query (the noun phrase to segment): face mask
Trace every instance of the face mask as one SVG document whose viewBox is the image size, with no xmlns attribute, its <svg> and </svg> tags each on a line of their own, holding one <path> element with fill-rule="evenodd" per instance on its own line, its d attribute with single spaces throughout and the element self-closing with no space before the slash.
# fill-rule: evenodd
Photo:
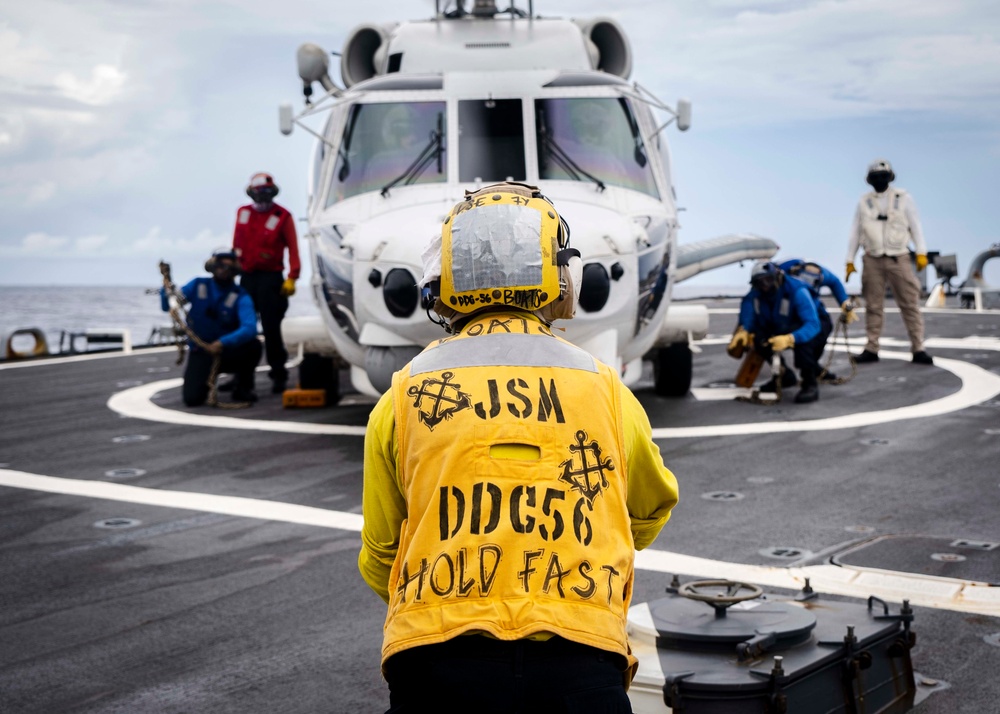
<svg viewBox="0 0 1000 714">
<path fill-rule="evenodd" d="M 273 204 L 274 194 L 271 190 L 265 189 L 251 189 L 248 193 L 253 203 L 255 211 L 267 211 Z"/>
<path fill-rule="evenodd" d="M 886 191 L 890 183 L 889 178 L 887 174 L 873 174 L 869 181 L 870 184 L 876 192 L 881 193 Z"/>
<path fill-rule="evenodd" d="M 777 287 L 775 279 L 771 276 L 762 276 L 754 281 L 753 286 L 755 288 L 761 293 L 766 296 L 768 296 L 774 293 Z"/>
<path fill-rule="evenodd" d="M 237 271 L 235 265 L 229 264 L 223 264 L 216 267 L 213 271 L 213 276 L 216 281 L 222 284 L 232 283 L 234 281 Z"/>
</svg>

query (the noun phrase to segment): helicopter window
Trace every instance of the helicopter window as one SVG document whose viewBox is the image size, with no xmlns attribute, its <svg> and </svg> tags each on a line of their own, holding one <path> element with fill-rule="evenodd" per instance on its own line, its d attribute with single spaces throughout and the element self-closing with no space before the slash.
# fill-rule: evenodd
<svg viewBox="0 0 1000 714">
<path fill-rule="evenodd" d="M 634 113 L 624 98 L 573 98 L 569 99 L 540 99 L 535 102 L 539 179 L 593 181 L 639 191 L 659 198 L 647 152 Z"/>
<path fill-rule="evenodd" d="M 382 190 L 386 185 L 441 183 L 446 181 L 445 102 L 387 103 L 357 104 L 351 108 L 339 147 L 326 206 L 365 192 Z"/>
<path fill-rule="evenodd" d="M 472 182 L 478 179 L 489 182 L 510 179 L 521 181 L 526 180 L 526 170 L 523 128 L 522 103 L 520 99 L 459 101 L 459 182 Z"/>
</svg>

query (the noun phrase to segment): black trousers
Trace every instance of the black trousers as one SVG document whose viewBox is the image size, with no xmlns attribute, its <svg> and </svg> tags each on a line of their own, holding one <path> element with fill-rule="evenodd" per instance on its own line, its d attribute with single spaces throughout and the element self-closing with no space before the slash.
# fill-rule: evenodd
<svg viewBox="0 0 1000 714">
<path fill-rule="evenodd" d="M 288 309 L 288 298 L 281 295 L 283 281 L 282 272 L 259 272 L 246 273 L 241 276 L 240 285 L 250 296 L 260 319 L 265 345 L 267 363 L 270 367 L 269 375 L 273 381 L 286 381 L 288 376 L 286 367 L 287 355 L 281 335 L 281 323 Z"/>
<path fill-rule="evenodd" d="M 630 714 L 631 708 L 624 684 L 624 657 L 557 637 L 544 641 L 521 640 L 501 641 L 478 635 L 459 636 L 440 644 L 421 646 L 395 654 L 383 666 L 390 693 L 390 714 L 434 712 L 444 714 L 473 712 L 477 714 Z"/>
<path fill-rule="evenodd" d="M 794 366 L 799 371 L 803 385 L 814 384 L 821 369 L 819 362 L 832 329 L 830 319 L 827 314 L 825 324 L 821 314 L 821 331 L 811 340 L 804 343 L 796 343 L 793 348 L 794 356 Z M 754 350 L 768 362 L 773 357 L 773 351 L 768 343 L 768 339 L 782 333 L 771 330 L 757 328 L 754 334 Z"/>
<path fill-rule="evenodd" d="M 234 393 L 250 391 L 254 386 L 254 371 L 260 360 L 262 349 L 260 342 L 256 338 L 233 348 L 224 348 L 220 365 L 220 373 L 235 373 L 236 383 Z M 209 392 L 208 379 L 210 375 L 214 357 L 201 349 L 189 349 L 184 374 L 182 397 L 185 404 L 190 407 L 199 406 L 205 403 Z"/>
</svg>

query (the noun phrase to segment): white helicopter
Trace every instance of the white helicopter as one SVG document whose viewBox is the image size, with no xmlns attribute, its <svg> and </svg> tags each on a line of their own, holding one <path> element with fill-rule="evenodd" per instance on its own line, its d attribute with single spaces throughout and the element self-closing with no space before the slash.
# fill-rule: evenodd
<svg viewBox="0 0 1000 714">
<path fill-rule="evenodd" d="M 328 76 L 329 54 L 314 43 L 302 44 L 297 53 L 299 75 L 304 82 L 305 108 L 296 115 L 289 104 L 280 107 L 280 129 L 287 136 L 296 124 L 317 137 L 309 174 L 308 239 L 313 269 L 312 290 L 320 316 L 284 320 L 284 338 L 290 349 L 335 359 L 350 366 L 351 382 L 358 391 L 376 397 L 389 387 L 392 374 L 443 332 L 426 314 L 417 284 L 422 272 L 421 253 L 463 191 L 507 179 L 537 185 L 566 219 L 585 263 L 578 315 L 565 326 L 565 337 L 617 369 L 628 386 L 640 380 L 643 357 L 653 359 L 655 392 L 671 397 L 687 394 L 692 376 L 691 342 L 706 335 L 709 315 L 703 306 L 670 304 L 673 284 L 706 270 L 746 259 L 768 258 L 778 252 L 774 241 L 742 233 L 678 247 L 678 208 L 664 129 L 674 121 L 681 132 L 691 125 L 691 103 L 683 99 L 670 108 L 637 83 L 629 83 L 633 58 L 625 32 L 613 19 L 570 20 L 539 17 L 514 5 L 499 10 L 495 0 L 474 0 L 474 6 L 437 0 L 433 19 L 357 27 L 349 34 L 340 58 L 343 89 Z M 327 114 L 322 131 L 313 130 L 304 120 L 320 113 Z M 313 83 L 320 83 L 325 93 L 312 103 Z"/>
</svg>

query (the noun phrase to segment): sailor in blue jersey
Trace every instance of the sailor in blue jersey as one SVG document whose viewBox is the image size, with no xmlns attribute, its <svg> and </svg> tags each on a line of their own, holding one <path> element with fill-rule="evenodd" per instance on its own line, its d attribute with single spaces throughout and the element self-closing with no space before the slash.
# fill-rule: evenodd
<svg viewBox="0 0 1000 714">
<path fill-rule="evenodd" d="M 805 284 L 814 298 L 821 327 L 820 338 L 815 359 L 820 360 L 830 335 L 833 330 L 833 321 L 819 295 L 823 286 L 829 289 L 841 309 L 841 317 L 848 325 L 858 319 L 854 309 L 854 305 L 847 293 L 843 284 L 835 274 L 817 263 L 792 258 L 778 265 L 784 273 L 793 277 Z M 834 381 L 837 375 L 828 372 L 823 375 L 823 381 Z"/>
<path fill-rule="evenodd" d="M 766 360 L 770 360 L 774 352 L 792 349 L 794 353 L 794 363 L 801 376 L 802 386 L 795 398 L 796 403 L 814 402 L 819 398 L 817 377 L 819 372 L 818 355 L 822 350 L 820 321 L 814 298 L 806 285 L 787 275 L 774 263 L 762 262 L 754 265 L 751 277 L 752 288 L 742 300 L 737 334 L 734 341 L 742 335 L 753 335 L 754 350 Z M 797 381 L 793 373 L 785 369 L 781 384 L 783 388 L 795 385 Z M 776 391 L 777 376 L 772 376 L 771 381 L 762 387 L 760 391 Z"/>
<path fill-rule="evenodd" d="M 206 351 L 192 340 L 188 341 L 188 358 L 184 373 L 183 400 L 187 406 L 199 406 L 206 401 L 209 391 L 208 381 L 215 356 L 221 355 L 220 373 L 235 373 L 233 397 L 236 402 L 252 402 L 256 400 L 254 389 L 254 371 L 261 357 L 262 347 L 257 338 L 257 320 L 253 303 L 249 295 L 234 282 L 238 271 L 236 254 L 229 250 L 216 251 L 204 266 L 213 276 L 196 278 L 180 288 L 184 299 L 191 305 L 188 315 L 188 327 L 208 346 Z M 164 311 L 170 310 L 166 292 L 161 289 L 161 306 Z"/>
</svg>

